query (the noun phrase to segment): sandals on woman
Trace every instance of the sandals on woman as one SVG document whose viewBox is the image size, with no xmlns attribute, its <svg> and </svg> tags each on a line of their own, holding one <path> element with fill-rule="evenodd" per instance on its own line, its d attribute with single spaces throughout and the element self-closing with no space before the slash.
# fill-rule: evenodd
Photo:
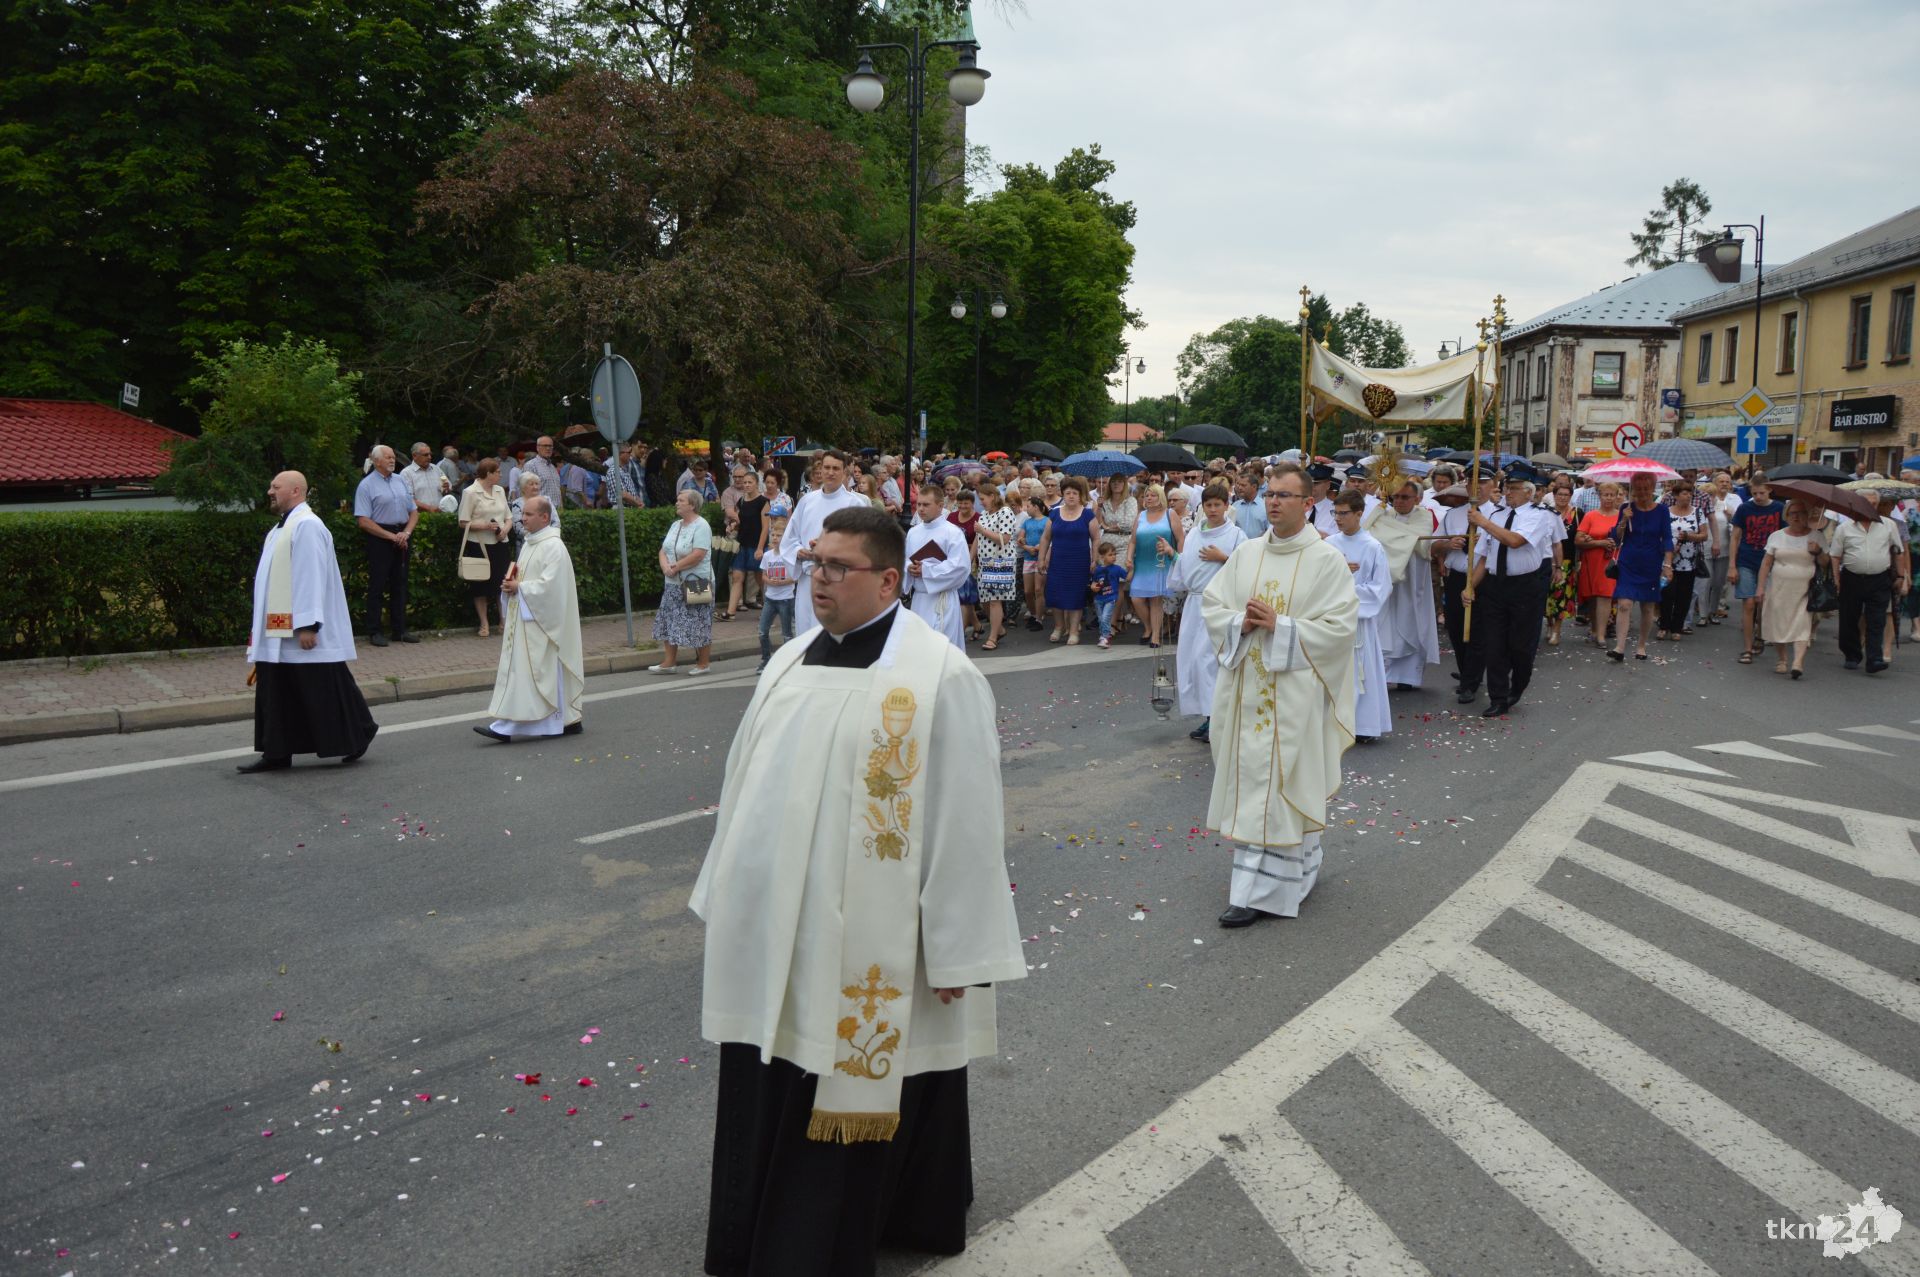
<svg viewBox="0 0 1920 1277">
<path fill-rule="evenodd" d="M 1753 654 L 1750 652 L 1743 652 L 1737 657 L 1737 662 L 1741 664 L 1747 664 L 1749 665 L 1753 663 Z"/>
</svg>

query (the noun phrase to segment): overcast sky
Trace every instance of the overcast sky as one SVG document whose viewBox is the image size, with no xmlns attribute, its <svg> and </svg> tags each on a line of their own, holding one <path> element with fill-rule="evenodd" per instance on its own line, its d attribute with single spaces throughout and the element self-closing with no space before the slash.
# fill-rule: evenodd
<svg viewBox="0 0 1920 1277">
<path fill-rule="evenodd" d="M 1920 2 L 1690 3 L 1289 4 L 1274 0 L 1028 0 L 1024 14 L 1005 15 L 976 0 L 981 65 L 992 73 L 985 100 L 970 112 L 970 140 L 990 146 L 995 161 L 1051 164 L 1075 146 L 1097 142 L 1118 166 L 1111 188 L 1139 208 L 1131 303 L 1147 324 L 1130 339 L 1149 371 L 1132 379 L 1134 396 L 1172 391 L 1174 357 L 1194 333 L 1255 312 L 1291 318 L 1303 282 L 1341 307 L 1357 299 L 1404 326 L 1417 362 L 1432 360 L 1441 341 L 1467 337 L 1501 292 L 1514 323 L 1632 274 L 1628 235 L 1675 177 L 1698 181 L 1714 203 L 1709 220 L 1768 221 L 1767 262 L 1777 265 L 1920 202 L 1915 122 L 1920 120 Z"/>
</svg>

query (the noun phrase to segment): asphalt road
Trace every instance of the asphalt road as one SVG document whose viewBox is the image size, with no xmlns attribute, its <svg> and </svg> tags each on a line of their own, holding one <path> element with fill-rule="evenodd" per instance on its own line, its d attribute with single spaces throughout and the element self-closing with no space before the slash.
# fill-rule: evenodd
<svg viewBox="0 0 1920 1277">
<path fill-rule="evenodd" d="M 1396 695 L 1396 734 L 1353 753 L 1321 883 L 1299 919 L 1222 932 L 1227 851 L 1201 832 L 1210 773 L 1206 752 L 1148 709 L 1146 652 L 1050 648 L 1028 633 L 984 661 L 1001 707 L 1007 856 L 1032 970 L 1001 993 L 1001 1054 L 972 1070 L 979 1243 L 942 1271 L 1158 1273 L 1822 1271 L 1819 1241 L 1770 1241 L 1769 1218 L 1805 1219 L 1822 1192 L 1876 1187 L 1915 1221 L 1853 1262 L 1920 1272 L 1920 852 L 1918 657 L 1869 682 L 1821 654 L 1801 684 L 1734 662 L 1725 630 L 1618 668 L 1581 645 L 1546 652 L 1528 702 L 1503 721 L 1458 716 L 1437 669 L 1427 691 Z M 364 762 L 242 779 L 245 725 L 17 746 L 0 753 L 5 826 L 0 1055 L 15 1096 L 0 1118 L 0 1270 L 24 1273 L 697 1273 L 704 1234 L 716 1049 L 697 1036 L 702 927 L 685 909 L 751 670 L 737 663 L 709 680 L 594 679 L 585 735 L 560 745 L 489 746 L 470 732 L 484 697 L 392 705 Z M 883 1271 L 913 1272 L 925 1257 L 893 1256 Z"/>
</svg>

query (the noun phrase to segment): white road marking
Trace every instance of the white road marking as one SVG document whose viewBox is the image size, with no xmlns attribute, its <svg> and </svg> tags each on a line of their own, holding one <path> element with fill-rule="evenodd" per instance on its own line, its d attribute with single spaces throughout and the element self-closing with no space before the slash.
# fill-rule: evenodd
<svg viewBox="0 0 1920 1277">
<path fill-rule="evenodd" d="M 1817 767 L 1822 765 L 1810 760 L 1743 740 L 1735 740 L 1702 745 L 1694 745 L 1694 749 L 1713 753 L 1771 761 L 1784 762 Z"/>
<path fill-rule="evenodd" d="M 1854 727 L 1843 728 L 1842 731 L 1884 739 L 1912 742 L 1920 742 L 1920 734 L 1889 726 L 1879 725 L 1863 725 Z"/>
<path fill-rule="evenodd" d="M 1615 756 L 1609 761 L 1659 767 L 1699 774 L 1731 778 L 1731 773 L 1695 762 L 1674 753 L 1663 751 L 1654 751 L 1629 755 Z"/>
<path fill-rule="evenodd" d="M 1647 1273 L 1712 1275 L 1711 1269 L 1633 1205 L 1397 1021 L 1389 1020 L 1354 1051 L 1359 1061 L 1478 1165 L 1484 1172 L 1558 1234 L 1597 1271 L 1619 1277 L 1643 1277 Z"/>
<path fill-rule="evenodd" d="M 1568 848 L 1565 858 L 1720 931 L 1725 932 L 1901 1016 L 1920 1024 L 1920 986 L 1723 900 L 1630 861 L 1576 840 Z"/>
<path fill-rule="evenodd" d="M 1666 993 L 1703 1016 L 1822 1081 L 1910 1133 L 1920 1135 L 1920 1084 L 1739 988 L 1606 921 L 1534 889 L 1516 903 L 1516 910 L 1556 931 L 1583 948 Z"/>
<path fill-rule="evenodd" d="M 577 838 L 576 842 L 589 845 L 603 843 L 706 817 L 713 817 L 717 812 L 717 807 L 706 807 L 622 828 Z"/>
<path fill-rule="evenodd" d="M 1773 736 L 1772 739 L 1791 743 L 1828 748 L 1845 751 L 1874 754 L 1882 756 L 1891 756 L 1887 752 L 1819 732 L 1806 732 L 1794 734 Z"/>
<path fill-rule="evenodd" d="M 1449 965 L 1448 974 L 1476 997 L 1505 1014 L 1801 1219 L 1814 1219 L 1837 1203 L 1857 1200 L 1861 1193 L 1751 1118 L 1611 1029 L 1477 948 L 1468 947 Z M 1875 1248 L 1860 1255 L 1861 1262 L 1884 1273 L 1920 1273 L 1920 1251 Z"/>
<path fill-rule="evenodd" d="M 1221 1155 L 1233 1177 L 1280 1240 L 1310 1274 L 1364 1273 L 1372 1277 L 1422 1277 L 1430 1271 L 1413 1256 L 1389 1226 L 1344 1183 L 1336 1172 L 1286 1118 L 1274 1118 L 1255 1132 L 1243 1133 L 1239 1146 L 1226 1149 Z"/>
</svg>

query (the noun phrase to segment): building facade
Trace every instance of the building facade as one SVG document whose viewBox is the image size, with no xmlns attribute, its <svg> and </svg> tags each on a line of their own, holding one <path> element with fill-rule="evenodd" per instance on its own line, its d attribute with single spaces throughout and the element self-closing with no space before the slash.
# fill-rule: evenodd
<svg viewBox="0 0 1920 1277">
<path fill-rule="evenodd" d="M 1920 209 L 1915 207 L 1763 274 L 1756 328 L 1755 287 L 1746 282 L 1683 308 L 1672 317 L 1682 334 L 1682 433 L 1737 449 L 1755 440 L 1739 433 L 1747 422 L 1736 405 L 1756 384 L 1775 404 L 1766 415 L 1766 463 L 1779 464 L 1789 458 L 1886 473 L 1901 459 L 1920 451 L 1920 381 L 1913 364 L 1916 286 L 1920 286 Z M 1757 376 L 1754 357 L 1756 331 L 1759 343 Z"/>
<path fill-rule="evenodd" d="M 1633 277 L 1557 307 L 1506 330 L 1501 343 L 1499 373 L 1501 380 L 1500 449 L 1522 455 L 1550 452 L 1572 459 L 1603 460 L 1617 455 L 1616 438 L 1636 434 L 1640 441 L 1673 435 L 1679 424 L 1679 414 L 1662 410 L 1662 392 L 1679 384 L 1682 334 L 1669 318 L 1675 309 L 1724 290 L 1740 279 L 1739 268 L 1704 259 L 1685 261 Z"/>
</svg>

